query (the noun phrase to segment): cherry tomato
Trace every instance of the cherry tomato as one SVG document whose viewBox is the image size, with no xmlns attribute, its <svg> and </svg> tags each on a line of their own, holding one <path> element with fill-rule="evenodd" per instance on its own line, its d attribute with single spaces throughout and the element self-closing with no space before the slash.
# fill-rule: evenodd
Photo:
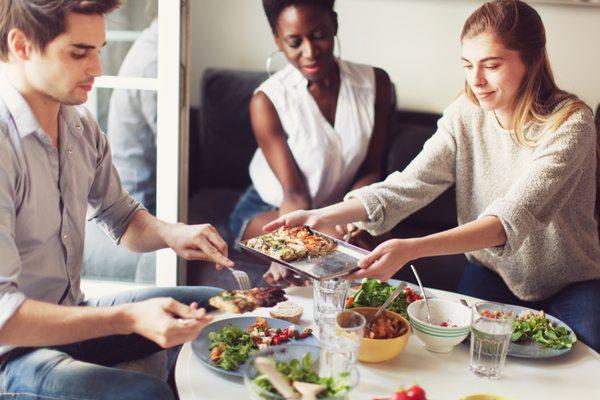
<svg viewBox="0 0 600 400">
<path fill-rule="evenodd" d="M 425 393 L 424 389 L 417 385 L 416 385 L 406 390 L 407 399 L 410 400 L 426 400 Z"/>
<path fill-rule="evenodd" d="M 396 392 L 392 397 L 393 400 L 410 400 L 405 391 L 398 391 L 400 392 Z"/>
<path fill-rule="evenodd" d="M 345 308 L 350 308 L 352 305 L 354 301 L 354 298 L 352 297 L 348 297 L 346 301 Z"/>
</svg>

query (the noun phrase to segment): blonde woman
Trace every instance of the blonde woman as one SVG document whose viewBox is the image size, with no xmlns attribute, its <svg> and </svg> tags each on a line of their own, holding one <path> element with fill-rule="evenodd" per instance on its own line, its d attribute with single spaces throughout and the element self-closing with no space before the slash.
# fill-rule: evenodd
<svg viewBox="0 0 600 400">
<path fill-rule="evenodd" d="M 597 185 L 598 141 L 590 109 L 575 96 L 559 89 L 554 81 L 546 51 L 544 26 L 537 12 L 522 1 L 496 0 L 482 5 L 466 20 L 461 37 L 465 79 L 465 93 L 447 108 L 438 124 L 438 130 L 428 141 L 421 152 L 404 171 L 391 174 L 385 181 L 350 192 L 342 203 L 311 211 L 297 211 L 284 215 L 264 227 L 269 231 L 283 225 L 309 224 L 317 228 L 352 222 L 375 235 L 386 232 L 412 213 L 429 203 L 452 184 L 456 185 L 459 227 L 425 237 L 389 240 L 383 243 L 359 263 L 360 270 L 353 274 L 353 278 L 372 277 L 386 280 L 411 260 L 436 255 L 466 253 L 469 261 L 459 287 L 460 292 L 476 297 L 539 308 L 562 319 L 573 328 L 580 339 L 596 350 L 600 349 L 600 253 L 596 207 Z"/>
</svg>

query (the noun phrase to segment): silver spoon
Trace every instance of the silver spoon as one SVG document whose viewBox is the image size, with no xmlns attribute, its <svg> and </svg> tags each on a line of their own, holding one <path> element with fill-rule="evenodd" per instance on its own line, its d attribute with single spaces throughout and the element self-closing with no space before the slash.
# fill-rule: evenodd
<svg viewBox="0 0 600 400">
<path fill-rule="evenodd" d="M 419 285 L 424 298 L 427 310 L 426 321 L 427 323 L 431 323 L 431 319 L 430 315 L 431 313 L 426 293 L 423 286 L 419 276 L 414 265 L 411 264 L 410 266 L 414 274 Z"/>
<path fill-rule="evenodd" d="M 386 300 L 377 310 L 373 317 L 366 323 L 366 327 L 369 328 L 392 302 L 407 286 L 406 282 L 401 282 L 392 293 Z"/>
</svg>

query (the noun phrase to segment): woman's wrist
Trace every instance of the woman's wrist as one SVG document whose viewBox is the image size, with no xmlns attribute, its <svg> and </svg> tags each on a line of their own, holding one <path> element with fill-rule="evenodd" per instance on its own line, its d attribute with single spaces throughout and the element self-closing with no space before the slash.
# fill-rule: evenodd
<svg viewBox="0 0 600 400">
<path fill-rule="evenodd" d="M 406 243 L 404 248 L 407 253 L 407 258 L 411 260 L 416 260 L 420 258 L 426 257 L 429 255 L 427 251 L 427 237 L 422 237 L 420 238 L 401 239 Z"/>
<path fill-rule="evenodd" d="M 314 223 L 320 226 L 332 226 L 362 221 L 368 219 L 367 211 L 359 200 L 355 199 L 351 199 L 336 204 L 309 211 L 311 214 L 310 218 L 316 222 Z"/>
</svg>

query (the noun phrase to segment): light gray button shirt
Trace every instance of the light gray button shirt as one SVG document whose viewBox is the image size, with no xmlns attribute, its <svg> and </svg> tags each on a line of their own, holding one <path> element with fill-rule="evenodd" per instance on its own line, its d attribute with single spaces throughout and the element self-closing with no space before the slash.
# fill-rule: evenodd
<svg viewBox="0 0 600 400">
<path fill-rule="evenodd" d="M 144 207 L 123 189 L 118 174 L 113 166 L 108 142 L 92 115 L 84 107 L 61 105 L 59 116 L 59 150 L 53 147 L 49 138 L 42 130 L 27 103 L 5 76 L 0 75 L 0 329 L 26 298 L 57 304 L 76 305 L 84 299 L 80 287 L 80 273 L 84 241 L 86 216 L 100 224 L 109 236 L 118 243 L 134 213 Z M 0 356 L 11 348 L 0 345 Z"/>
</svg>

